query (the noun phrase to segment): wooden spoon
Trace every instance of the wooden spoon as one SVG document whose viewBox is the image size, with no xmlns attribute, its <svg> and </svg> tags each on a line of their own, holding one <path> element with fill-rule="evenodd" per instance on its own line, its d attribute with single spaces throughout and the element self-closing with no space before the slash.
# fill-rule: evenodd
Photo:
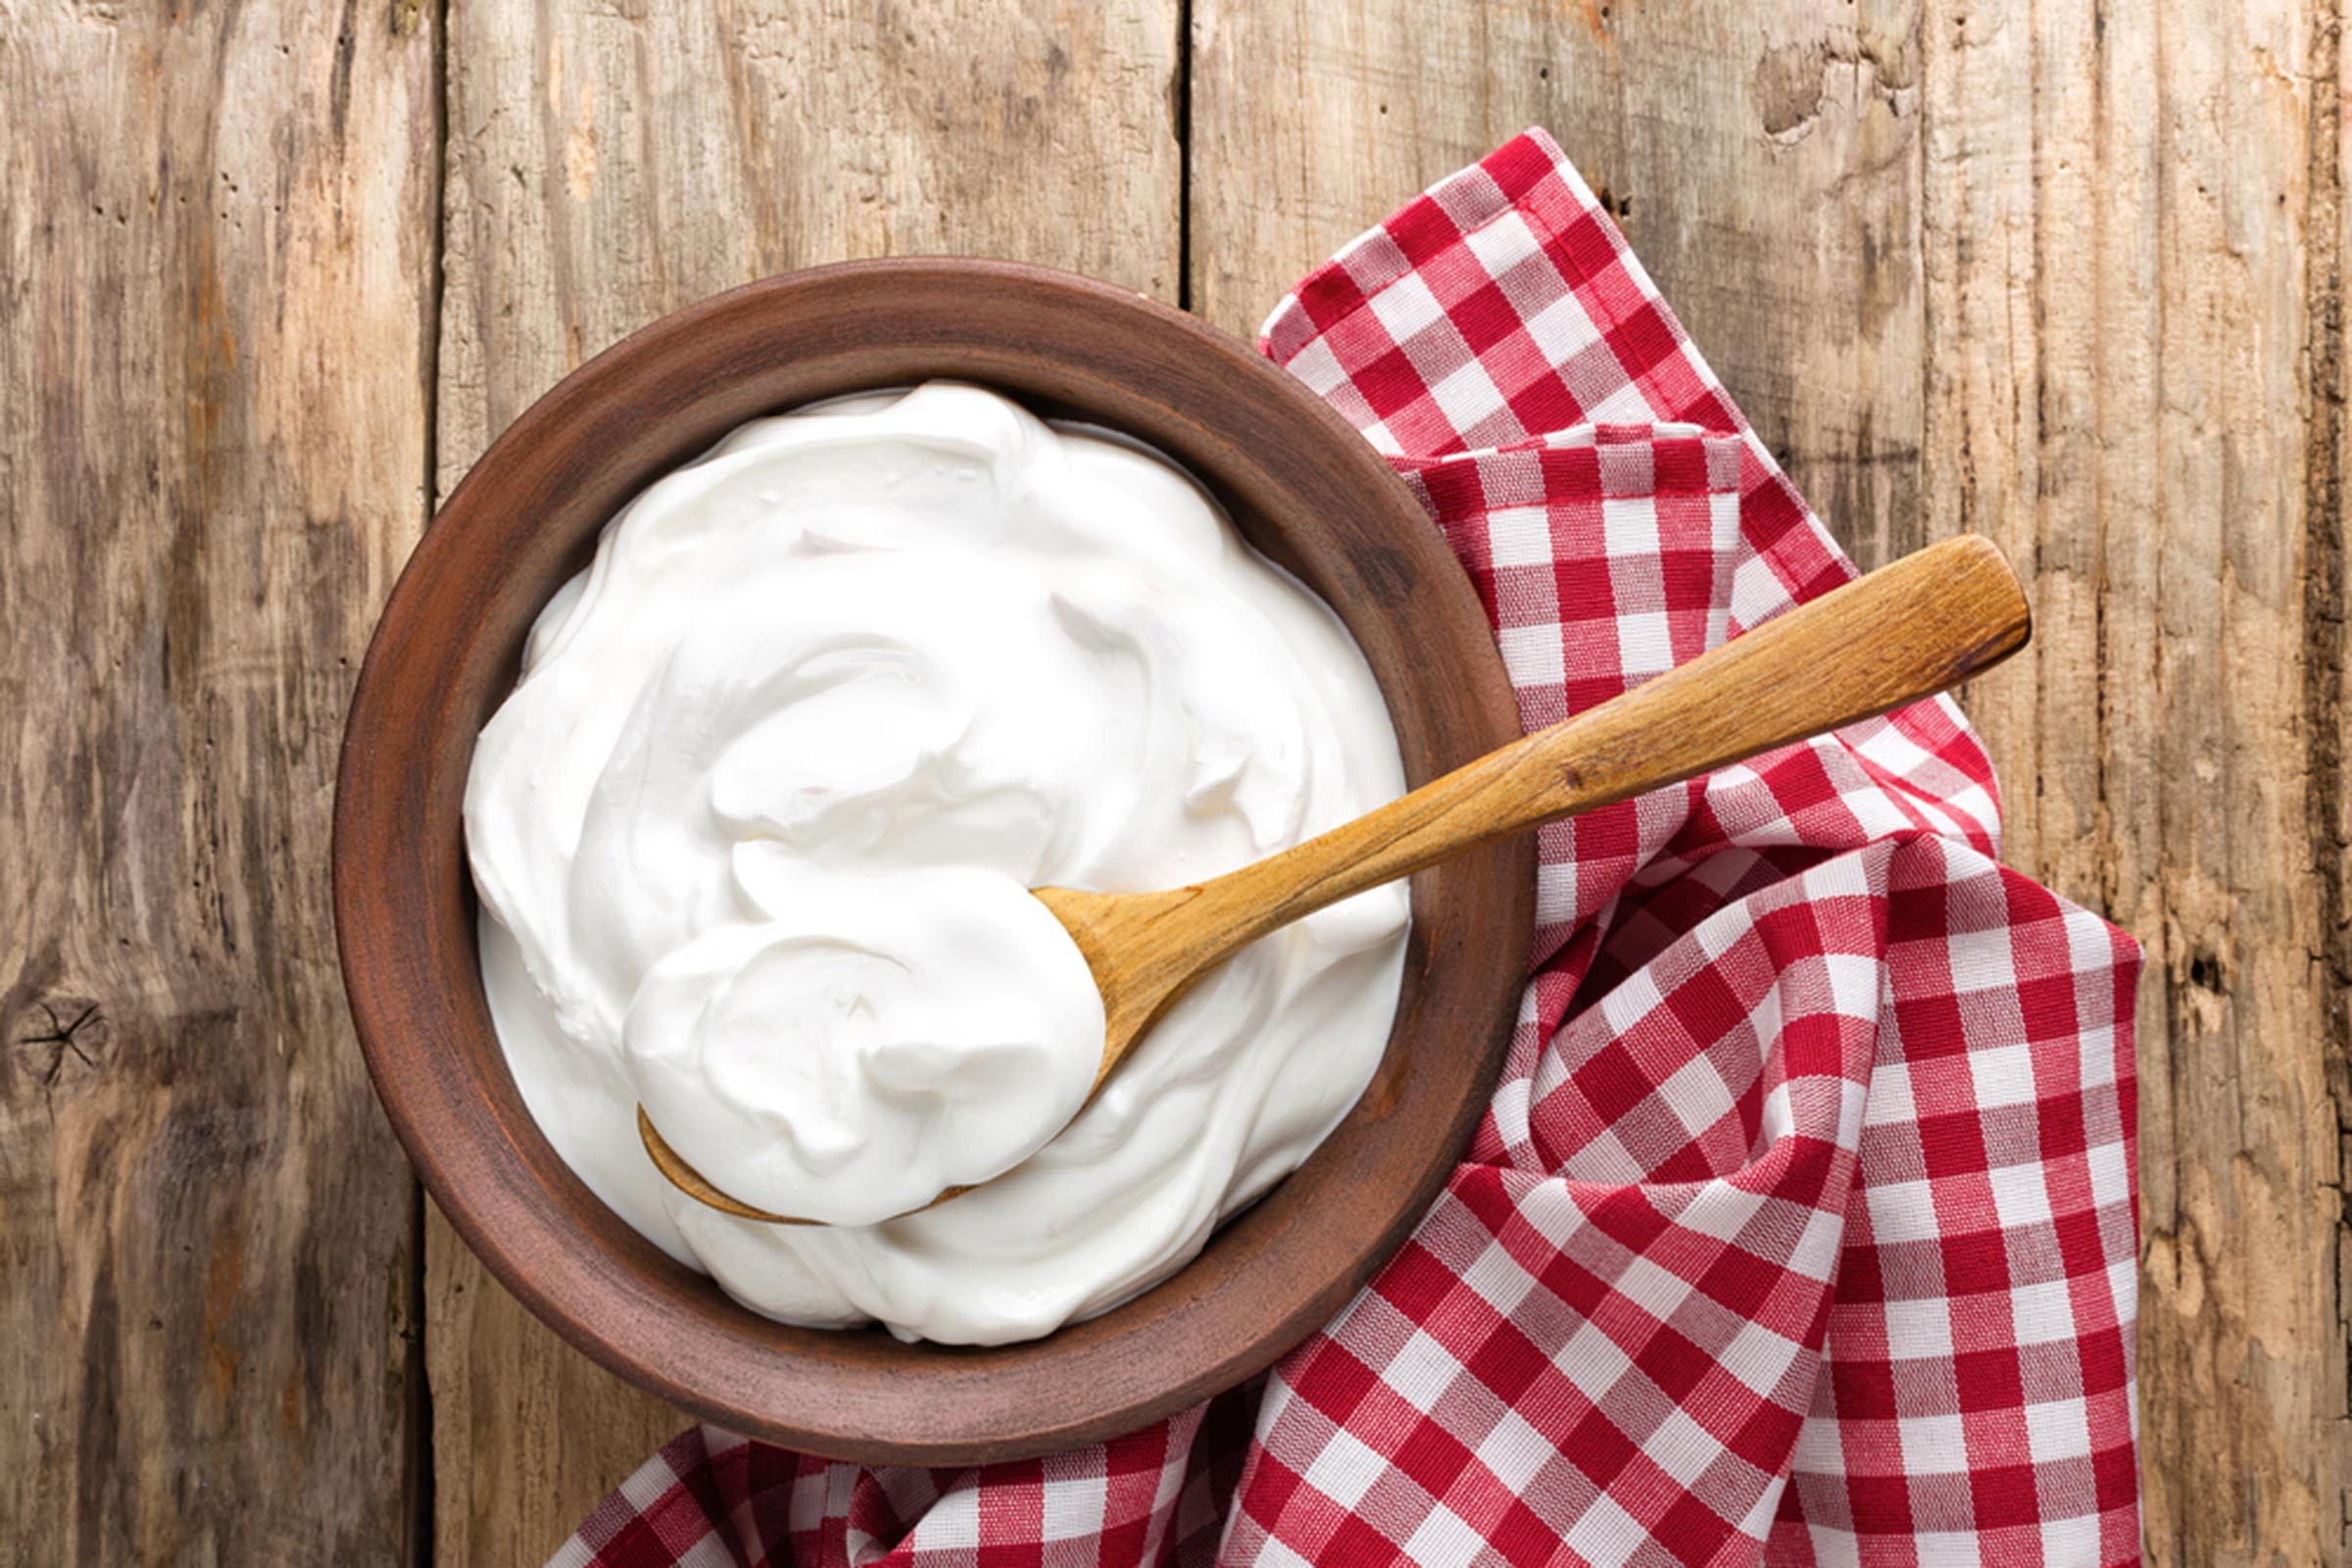
<svg viewBox="0 0 2352 1568">
<path fill-rule="evenodd" d="M 1202 884 L 1146 894 L 1103 894 L 1045 886 L 1033 891 L 1071 934 L 1100 986 L 1106 1012 L 1104 1050 L 1090 1097 L 1172 1003 L 1204 972 L 1255 939 L 1351 895 L 1535 825 L 1663 787 L 1940 692 L 2006 659 L 2029 641 L 2032 614 L 2017 578 L 1995 546 L 1980 536 L 1959 536 L 1927 548 L 1796 608 L 1592 710 L 1498 749 L 1325 834 Z M 670 1148 L 639 1107 L 640 1137 L 662 1175 L 699 1201 L 737 1216 L 773 1223 L 808 1223 L 747 1206 L 711 1186 Z M 935 1203 L 969 1190 L 951 1188 Z"/>
</svg>

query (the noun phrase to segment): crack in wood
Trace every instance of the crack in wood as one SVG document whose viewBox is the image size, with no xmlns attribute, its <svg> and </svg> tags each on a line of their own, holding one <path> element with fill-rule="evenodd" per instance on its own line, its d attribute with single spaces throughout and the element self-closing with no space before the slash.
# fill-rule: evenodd
<svg viewBox="0 0 2352 1568">
<path fill-rule="evenodd" d="M 2348 897 L 2344 738 L 2345 577 L 2342 445 L 2345 396 L 2341 243 L 2343 192 L 2340 135 L 2341 17 L 2322 9 L 2313 22 L 2307 188 L 2303 228 L 2307 249 L 2302 696 L 2302 725 L 2306 754 L 2305 808 L 2319 907 L 2320 1045 L 2339 1144 L 2337 1266 L 2328 1270 L 2346 1383 L 2336 1416 L 2352 1413 L 2352 1303 L 2344 1295 L 2343 1256 L 2352 1240 L 2352 1193 L 2340 1181 L 2341 1160 L 2352 1157 L 2352 897 Z"/>
<path fill-rule="evenodd" d="M 62 1020 L 54 1004 L 45 1000 L 38 1004 L 49 1020 L 47 1032 L 20 1037 L 20 1045 L 53 1047 L 43 1072 L 44 1087 L 55 1087 L 68 1054 L 94 1071 L 98 1062 L 82 1046 L 81 1037 L 86 1029 L 105 1027 L 106 1022 L 99 1003 L 89 1002 L 69 1020 Z"/>
</svg>

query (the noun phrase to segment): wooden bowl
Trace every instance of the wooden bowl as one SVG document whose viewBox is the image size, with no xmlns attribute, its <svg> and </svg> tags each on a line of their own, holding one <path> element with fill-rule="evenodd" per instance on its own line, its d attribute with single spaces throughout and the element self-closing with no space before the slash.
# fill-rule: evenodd
<svg viewBox="0 0 2352 1568">
<path fill-rule="evenodd" d="M 839 394 L 947 376 L 988 383 L 1050 413 L 1076 413 L 1155 443 L 1211 485 L 1246 537 L 1329 601 L 1360 643 L 1392 710 L 1408 779 L 1415 785 L 1520 733 L 1511 692 L 1481 607 L 1439 533 L 1384 461 L 1336 413 L 1242 343 L 1157 302 L 1075 276 L 998 262 L 926 259 L 840 265 L 759 282 L 665 317 L 580 368 L 518 417 L 458 487 L 407 565 L 374 634 L 350 712 L 339 773 L 332 860 L 340 956 L 357 1031 L 380 1099 L 430 1193 L 493 1273 L 541 1318 L 606 1367 L 703 1418 L 802 1450 L 859 1461 L 957 1464 L 1036 1455 L 1127 1432 L 1247 1379 L 1330 1318 L 1392 1252 L 1436 1196 L 1487 1102 L 1515 1013 L 1533 923 L 1532 840 L 1496 847 L 1416 877 L 1403 993 L 1383 1065 L 1359 1104 L 1317 1152 L 1168 1281 L 1114 1311 L 1035 1342 L 986 1350 L 901 1344 L 884 1333 L 796 1330 L 752 1314 L 637 1236 L 564 1166 L 524 1107 L 492 1028 L 480 977 L 460 805 L 476 734 L 514 683 L 528 625 L 555 589 L 589 561 L 600 527 L 633 495 L 748 418 Z"/>
</svg>

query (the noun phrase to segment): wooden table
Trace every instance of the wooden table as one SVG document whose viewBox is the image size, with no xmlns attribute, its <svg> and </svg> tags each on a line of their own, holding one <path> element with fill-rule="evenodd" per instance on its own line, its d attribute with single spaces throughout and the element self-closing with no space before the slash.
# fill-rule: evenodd
<svg viewBox="0 0 2352 1568">
<path fill-rule="evenodd" d="M 13 1564 L 537 1562 L 598 1495 L 682 1423 L 566 1351 L 489 1281 L 423 1200 L 370 1096 L 342 1007 L 325 895 L 328 811 L 342 709 L 376 609 L 433 506 L 494 433 L 570 366 L 656 315 L 748 278 L 840 257 L 940 249 L 1009 255 L 1114 278 L 1248 332 L 1297 273 L 1428 181 L 1541 122 L 1576 156 L 1757 426 L 1864 564 L 1962 528 L 1990 532 L 2036 577 L 2034 651 L 1967 695 L 2003 767 L 2010 859 L 2132 928 L 2152 956 L 2140 997 L 2143 1421 L 2150 1554 L 2164 1563 L 2344 1561 L 2352 1546 L 2342 1152 L 2352 1121 L 2352 871 L 2345 798 L 2344 172 L 2340 15 L 2312 0 L 880 0 L 228 3 L 0 3 L 0 1557 Z"/>
</svg>

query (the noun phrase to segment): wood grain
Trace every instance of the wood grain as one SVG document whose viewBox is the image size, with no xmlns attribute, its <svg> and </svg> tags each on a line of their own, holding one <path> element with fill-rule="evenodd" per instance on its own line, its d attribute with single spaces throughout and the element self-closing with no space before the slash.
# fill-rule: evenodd
<svg viewBox="0 0 2352 1568">
<path fill-rule="evenodd" d="M 1541 122 L 1575 155 L 1762 434 L 1866 564 L 1963 527 L 1985 530 L 2035 570 L 2036 651 L 1970 693 L 2006 779 L 2010 858 L 2131 926 L 2151 948 L 2141 1010 L 2146 1271 L 2141 1363 L 2150 1555 L 2162 1563 L 2348 1558 L 2344 1146 L 2352 1127 L 2352 827 L 2346 820 L 2342 29 L 2336 0 L 1865 0 L 1839 8 L 1783 0 L 1191 0 L 1190 72 L 1179 81 L 1178 4 L 748 0 L 711 8 L 450 0 L 447 37 L 421 3 L 0 7 L 9 220 L 0 237 L 0 359 L 11 437 L 0 450 L 1 802 L 24 846 L 0 866 L 0 1561 L 391 1561 L 407 1551 L 410 1188 L 360 1082 L 326 951 L 323 820 L 346 669 L 425 509 L 502 425 L 564 368 L 655 313 L 802 261 L 935 247 L 994 251 L 1080 268 L 1196 305 L 1245 333 L 1303 269 L 1428 181 Z M 436 1228 L 429 1261 L 444 1560 L 533 1562 L 672 1422 L 554 1345 Z M 436 374 L 432 280 L 447 266 Z"/>
<path fill-rule="evenodd" d="M 565 1346 L 502 1290 L 434 1208 L 428 1233 L 425 1339 L 430 1368 L 435 1535 L 430 1561 L 450 1565 L 541 1563 L 610 1490 L 688 1425 L 689 1418 L 662 1401 L 639 1394 Z"/>
<path fill-rule="evenodd" d="M 376 609 L 423 522 L 438 55 L 428 7 L 331 8 L 258 1 L 240 7 L 1 6 L 0 277 L 0 1560 L 19 1564 L 404 1563 L 414 1560 L 415 1186 L 365 1083 L 336 978 L 326 888 L 328 808 L 344 701 Z"/>
<path fill-rule="evenodd" d="M 1098 7 L 980 0 L 844 8 L 808 0 L 760 0 L 714 8 L 456 2 L 451 6 L 446 276 L 438 406 L 441 487 L 445 494 L 485 443 L 560 375 L 624 332 L 698 297 L 793 267 L 845 258 L 930 251 L 993 254 L 1074 269 L 1171 299 L 1180 279 L 1175 0 L 1123 0 Z M 681 1418 L 600 1372 L 528 1317 L 438 1221 L 427 1250 L 440 1559 L 450 1562 L 536 1561 Z"/>
<path fill-rule="evenodd" d="M 1191 303 L 1219 324 L 1249 334 L 1298 276 L 1412 194 L 1534 123 L 1551 129 L 1617 216 L 1639 254 L 1757 429 L 1866 567 L 1926 542 L 1918 482 L 1924 316 L 1919 288 L 1920 63 L 1916 3 L 1703 0 L 1194 0 Z"/>
<path fill-rule="evenodd" d="M 2143 1265 L 2140 1367 L 2146 1525 L 2151 1559 L 2163 1563 L 2344 1561 L 2348 1546 L 2342 1137 L 2352 1115 L 2343 854 L 2342 575 L 2339 31 L 2334 12 L 2303 3 L 1952 5 L 1927 7 L 1929 404 L 1926 490 L 1935 531 L 1976 526 L 2039 564 L 2036 655 L 1984 683 L 1974 703 L 2007 782 L 2010 858 L 2129 926 L 2149 949 L 2139 1003 Z"/>
</svg>

